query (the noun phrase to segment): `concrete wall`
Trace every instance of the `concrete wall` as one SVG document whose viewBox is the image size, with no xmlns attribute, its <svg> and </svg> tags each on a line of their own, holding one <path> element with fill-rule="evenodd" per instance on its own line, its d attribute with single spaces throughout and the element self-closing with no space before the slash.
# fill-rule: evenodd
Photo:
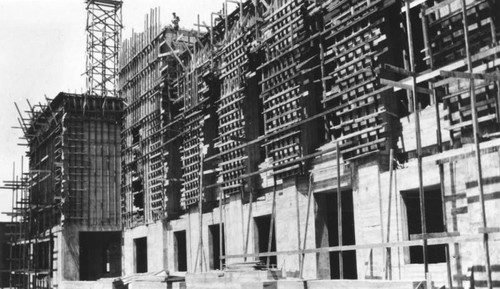
<svg viewBox="0 0 500 289">
<path fill-rule="evenodd" d="M 199 214 L 196 207 L 179 218 L 165 223 L 159 222 L 124 231 L 123 264 L 123 275 L 134 273 L 134 250 L 133 239 L 143 237 L 148 237 L 148 272 L 165 269 L 175 271 L 175 259 L 174 232 L 186 229 L 187 253 L 187 260 L 188 272 L 199 271 Z M 308 200 L 307 195 L 309 178 L 292 178 L 285 181 L 283 185 L 283 190 L 277 192 L 276 201 L 277 208 L 275 226 L 277 251 L 289 251 L 299 249 L 299 243 L 298 226 L 300 226 L 300 244 L 304 243 L 305 228 Z M 225 241 L 225 250 L 227 255 L 243 254 L 246 246 L 249 254 L 255 253 L 255 226 L 253 218 L 265 215 L 270 215 L 272 210 L 272 191 L 270 191 L 253 203 L 251 208 L 248 202 L 242 205 L 239 195 L 232 195 L 228 204 L 224 206 L 223 217 Z M 209 269 L 209 241 L 210 235 L 209 226 L 219 224 L 220 220 L 220 210 L 216 208 L 211 212 L 203 214 L 202 228 L 203 246 L 203 270 Z M 298 276 L 299 267 L 298 254 L 278 256 L 278 266 L 287 276 Z M 311 204 L 306 246 L 306 248 L 315 248 L 314 219 L 314 202 L 312 199 Z M 306 255 L 306 264 L 304 268 L 304 275 L 312 278 L 316 277 L 316 258 L 314 254 Z M 241 262 L 244 258 L 232 258 L 226 262 L 230 263 Z M 251 218 L 249 223 L 249 213 L 251 209 Z"/>
<path fill-rule="evenodd" d="M 464 286 L 467 282 L 461 283 L 460 279 L 470 274 L 469 269 L 473 266 L 485 266 L 485 256 L 481 237 L 478 233 L 479 228 L 483 227 L 477 182 L 477 165 L 473 154 L 464 157 L 464 153 L 472 151 L 471 145 L 463 148 L 423 158 L 423 181 L 424 189 L 441 186 L 438 161 L 444 158 L 444 177 L 445 203 L 448 232 L 454 232 L 459 235 L 456 240 L 461 242 L 450 246 L 451 269 L 455 286 Z M 418 165 L 415 158 L 393 172 L 392 193 L 389 192 L 390 172 L 381 172 L 376 162 L 358 166 L 355 190 L 356 226 L 356 238 L 359 244 L 371 244 L 388 242 L 408 241 L 407 218 L 401 191 L 418 190 Z M 485 202 L 488 227 L 499 227 L 500 221 L 495 212 L 500 204 L 498 189 L 500 170 L 500 155 L 497 149 L 490 149 L 482 153 Z M 410 264 L 408 247 L 392 248 L 392 275 L 394 279 L 402 278 L 408 280 L 425 280 L 423 264 Z M 360 278 L 385 278 L 384 248 L 370 249 L 358 250 L 358 273 Z M 439 286 L 447 284 L 447 273 L 446 262 L 429 265 L 430 278 Z M 500 264 L 498 235 L 490 235 L 490 256 L 492 265 Z M 499 140 L 483 143 L 484 147 L 496 148 L 500 144 Z M 450 162 L 446 161 L 451 154 L 460 156 Z M 480 273 L 476 273 L 476 279 L 486 280 Z M 494 273 L 492 278 L 497 281 L 500 276 Z M 389 196 L 392 199 L 389 212 Z M 432 220 L 432 222 L 441 222 L 441 220 Z M 389 239 L 386 238 L 389 230 Z"/>
<path fill-rule="evenodd" d="M 54 269 L 56 269 L 54 272 L 53 282 L 56 284 L 60 284 L 64 281 L 76 281 L 80 280 L 80 232 L 115 232 L 113 227 L 104 228 L 100 231 L 90 231 L 88 226 L 67 225 L 62 228 L 58 226 L 52 229 L 54 236 L 54 249 L 56 258 L 53 263 Z M 100 259 L 95 261 L 95 266 L 102 266 L 103 261 L 102 256 L 96 254 L 95 257 Z M 116 261 L 112 261 L 111 268 L 112 272 L 110 274 L 115 272 L 115 266 L 119 266 Z"/>
<path fill-rule="evenodd" d="M 352 188 L 354 213 L 356 245 L 367 245 L 356 252 L 358 279 L 385 279 L 389 271 L 395 280 L 426 280 L 422 264 L 410 264 L 408 246 L 400 243 L 409 240 L 405 206 L 401 192 L 418 190 L 418 163 L 413 158 L 393 170 L 391 193 L 389 189 L 391 175 L 386 166 L 389 156 L 380 155 L 351 163 L 349 168 L 341 166 L 341 189 Z M 485 265 L 481 236 L 477 233 L 482 224 L 476 177 L 476 164 L 473 155 L 463 155 L 471 150 L 470 146 L 423 158 L 423 178 L 424 188 L 439 188 L 440 182 L 438 160 L 444 160 L 444 173 L 445 203 L 448 231 L 459 233 L 456 245 L 450 246 L 451 264 L 454 286 L 467 286 L 466 282 L 458 281 L 468 274 L 469 267 Z M 174 271 L 175 264 L 174 232 L 186 229 L 188 272 L 198 271 L 199 217 L 197 209 L 193 208 L 178 219 L 163 223 L 157 223 L 125 231 L 124 256 L 124 274 L 133 273 L 133 238 L 148 236 L 148 272 L 164 269 Z M 284 180 L 279 183 L 276 199 L 276 251 L 294 251 L 303 245 L 308 199 L 309 177 L 303 176 Z M 246 246 L 248 254 L 256 252 L 254 217 L 272 214 L 272 190 L 268 190 L 251 204 L 242 201 L 239 195 L 232 195 L 225 206 L 222 219 L 224 223 L 227 255 L 243 254 Z M 489 227 L 500 227 L 500 221 L 494 210 L 500 205 L 498 187 L 500 172 L 500 154 L 496 148 L 500 146 L 500 140 L 484 142 L 483 167 L 485 184 L 486 206 Z M 323 156 L 313 171 L 313 193 L 317 194 L 336 190 L 336 158 Z M 209 268 L 209 226 L 220 223 L 219 209 L 215 208 L 211 212 L 203 214 L 203 269 Z M 296 277 L 299 271 L 299 255 L 290 253 L 278 256 L 278 269 L 282 270 L 283 276 Z M 319 260 L 319 254 L 309 253 L 305 256 L 304 278 L 317 278 L 328 264 Z M 447 283 L 447 270 L 446 263 L 429 264 L 430 277 L 438 287 Z M 317 235 L 314 221 L 317 213 L 317 205 L 312 198 L 307 235 L 307 248 L 315 248 Z M 491 234 L 490 255 L 493 266 L 500 263 L 499 234 Z M 391 264 L 386 266 L 387 250 L 379 245 L 386 242 L 400 242 L 390 250 Z M 242 262 L 243 258 L 231 258 L 227 263 Z M 247 221 L 251 210 L 251 223 Z M 500 277 L 493 273 L 494 279 Z"/>
<path fill-rule="evenodd" d="M 134 239 L 146 237 L 147 239 L 147 266 L 149 272 L 164 270 L 164 256 L 163 251 L 165 247 L 164 242 L 164 235 L 163 226 L 161 222 L 153 223 L 147 226 L 141 226 L 128 230 L 124 230 L 124 241 L 122 251 L 122 266 L 123 270 L 122 275 L 128 275 L 136 272 L 135 264 Z"/>
</svg>

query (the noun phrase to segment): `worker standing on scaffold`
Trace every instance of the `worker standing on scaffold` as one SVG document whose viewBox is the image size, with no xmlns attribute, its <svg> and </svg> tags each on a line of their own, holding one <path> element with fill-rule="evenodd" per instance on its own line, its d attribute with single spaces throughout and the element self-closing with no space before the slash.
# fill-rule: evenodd
<svg viewBox="0 0 500 289">
<path fill-rule="evenodd" d="M 173 14 L 173 18 L 172 22 L 173 26 L 175 32 L 177 33 L 179 29 L 179 24 L 180 18 L 176 15 L 175 11 L 174 13 L 171 14 Z"/>
</svg>

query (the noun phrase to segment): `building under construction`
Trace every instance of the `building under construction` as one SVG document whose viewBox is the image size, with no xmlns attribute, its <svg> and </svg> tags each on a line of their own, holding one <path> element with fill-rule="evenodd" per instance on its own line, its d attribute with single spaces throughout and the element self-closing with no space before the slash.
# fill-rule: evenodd
<svg viewBox="0 0 500 289">
<path fill-rule="evenodd" d="M 495 208 L 499 205 L 497 188 L 500 176 L 499 73 L 499 1 L 412 1 L 352 0 L 346 1 L 262 0 L 258 1 L 225 1 L 222 11 L 212 13 L 212 24 L 200 23 L 193 32 L 179 31 L 174 27 L 158 28 L 155 11 L 147 18 L 145 31 L 124 41 L 120 54 L 119 95 L 126 101 L 122 149 L 122 181 L 123 273 L 155 272 L 160 270 L 197 272 L 186 276 L 188 288 L 218 288 L 232 276 L 227 272 L 259 267 L 276 268 L 281 278 L 328 279 L 359 279 L 406 280 L 418 282 L 397 283 L 402 288 L 416 288 L 420 282 L 446 288 L 500 287 L 499 225 Z M 208 271 L 225 267 L 227 279 Z"/>
<path fill-rule="evenodd" d="M 121 275 L 121 225 L 120 200 L 121 178 L 121 138 L 123 103 L 116 95 L 116 80 L 118 60 L 118 47 L 121 40 L 121 1 L 107 0 L 85 0 L 87 12 L 87 92 L 82 94 L 60 93 L 51 99 L 46 98 L 46 104 L 27 102 L 29 108 L 23 112 L 16 103 L 19 114 L 19 126 L 22 130 L 27 147 L 28 165 L 21 163 L 20 174 L 14 169 L 12 180 L 5 182 L 5 188 L 12 189 L 13 203 L 12 221 L 6 225 L 6 238 L 10 247 L 4 251 L 10 261 L 1 271 L 10 273 L 7 281 L 10 288 L 76 288 L 76 281 L 90 281 Z"/>
<path fill-rule="evenodd" d="M 10 250 L 10 287 L 15 288 L 57 288 L 63 281 L 94 280 L 105 277 L 120 276 L 121 268 L 121 235 L 119 197 L 120 193 L 120 138 L 122 106 L 119 98 L 107 98 L 60 93 L 46 105 L 36 105 L 28 115 L 32 118 L 26 120 L 25 134 L 28 144 L 29 169 L 22 177 L 9 184 L 13 191 L 14 202 L 13 223 L 18 224 L 9 230 L 12 243 Z"/>
<path fill-rule="evenodd" d="M 398 1 L 394 0 L 225 0 L 222 10 L 211 14 L 211 23 L 199 22 L 194 30 L 178 28 L 179 19 L 174 17 L 173 26 L 161 26 L 156 8 L 145 18 L 145 29 L 122 42 L 118 59 L 117 97 L 105 97 L 108 77 L 96 84 L 95 96 L 62 94 L 34 113 L 26 132 L 30 150 L 30 172 L 11 186 L 29 193 L 18 199 L 20 234 L 30 233 L 15 245 L 24 263 L 18 282 L 43 282 L 35 288 L 52 288 L 47 274 L 63 274 L 62 280 L 87 280 L 122 275 L 121 282 L 133 288 L 206 288 L 363 288 L 500 288 L 500 222 L 496 209 L 500 204 L 500 6 L 499 0 Z M 185 275 L 185 282 L 174 283 L 160 271 L 169 271 L 168 277 Z M 41 259 L 50 261 L 40 268 L 29 264 Z M 63 241 L 79 237 L 79 243 Z"/>
</svg>

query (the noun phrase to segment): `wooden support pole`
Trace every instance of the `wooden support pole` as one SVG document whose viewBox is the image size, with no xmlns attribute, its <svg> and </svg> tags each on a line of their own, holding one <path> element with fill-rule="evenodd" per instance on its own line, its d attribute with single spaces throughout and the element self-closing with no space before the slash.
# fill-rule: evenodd
<svg viewBox="0 0 500 289">
<path fill-rule="evenodd" d="M 200 170 L 199 191 L 199 198 L 198 202 L 199 214 L 199 251 L 200 249 L 199 264 L 200 272 L 204 271 L 203 270 L 203 238 L 202 234 L 203 230 L 202 226 L 203 224 L 203 210 L 202 206 L 203 198 L 203 177 L 204 157 L 203 144 L 200 140 Z"/>
<path fill-rule="evenodd" d="M 295 194 L 296 212 L 297 233 L 297 242 L 298 256 L 299 264 L 303 263 L 302 258 L 303 257 L 302 254 L 300 253 L 301 247 L 301 242 L 300 223 L 300 217 L 299 198 L 299 192 L 297 188 L 296 186 Z"/>
<path fill-rule="evenodd" d="M 399 196 L 397 184 L 397 170 L 395 170 L 394 173 L 394 180 L 395 198 L 396 196 L 395 203 L 396 223 L 396 242 L 400 242 L 400 229 L 399 225 L 400 221 L 399 216 L 399 208 L 398 204 L 400 203 L 401 199 Z M 400 254 L 401 248 L 397 247 L 398 258 L 397 256 L 398 263 L 398 275 L 400 281 L 402 279 L 401 270 L 401 258 Z"/>
<path fill-rule="evenodd" d="M 341 189 L 340 158 L 340 152 L 339 143 L 337 140 L 336 145 L 336 153 L 337 175 L 337 211 L 338 233 L 338 245 L 341 246 L 343 245 L 343 234 L 342 229 L 343 231 L 342 220 L 342 198 Z M 344 279 L 343 260 L 343 252 L 339 250 L 339 273 L 340 279 Z"/>
<path fill-rule="evenodd" d="M 445 71 L 441 70 L 440 75 L 447 78 L 449 77 L 456 78 L 460 78 L 472 80 L 484 80 L 488 82 L 491 82 L 500 81 L 500 74 L 499 72 L 487 73 L 474 73 L 470 72 L 450 71 Z"/>
<path fill-rule="evenodd" d="M 429 83 L 429 87 L 432 93 L 432 98 L 434 102 L 435 113 L 436 119 L 436 139 L 438 152 L 442 153 L 443 149 L 442 144 L 441 124 L 440 120 L 439 101 L 433 83 Z M 426 12 L 426 6 L 424 5 L 421 11 L 422 25 L 422 29 L 423 33 L 424 43 L 429 61 L 431 70 L 434 69 L 434 60 L 432 56 L 432 48 L 429 42 L 429 36 L 427 19 Z M 444 231 L 448 233 L 447 222 L 447 215 L 445 195 L 445 190 L 444 165 L 440 161 L 439 165 L 439 170 L 440 184 L 441 194 L 440 194 L 442 205 L 443 219 L 442 219 Z M 449 244 L 445 244 L 445 255 L 447 267 L 447 279 L 449 288 L 453 288 L 453 278 L 451 269 L 450 254 L 450 248 Z"/>
<path fill-rule="evenodd" d="M 424 192 L 423 183 L 422 160 L 421 135 L 420 132 L 420 123 L 419 108 L 416 89 L 416 76 L 412 77 L 412 93 L 414 112 L 415 129 L 416 139 L 418 167 L 418 173 L 419 189 L 421 230 L 422 234 L 426 234 L 425 196 Z M 412 31 L 410 15 L 410 8 L 409 1 L 405 0 L 406 14 L 406 27 L 408 40 L 409 56 L 410 63 L 409 72 L 415 72 L 414 52 Z M 428 273 L 428 267 L 427 240 L 423 239 L 423 250 L 424 272 L 426 277 Z"/>
<path fill-rule="evenodd" d="M 228 16 L 227 1 L 225 1 L 223 5 L 224 15 L 224 41 L 228 41 L 227 39 L 229 34 L 228 31 L 228 22 L 227 20 Z"/>
<path fill-rule="evenodd" d="M 273 228 L 274 228 L 276 209 L 276 191 L 277 187 L 276 182 L 276 178 L 273 174 L 273 190 L 272 209 L 271 222 L 269 232 L 269 236 L 267 250 L 269 252 L 271 252 L 273 235 L 274 231 Z M 270 264 L 270 256 L 268 256 L 266 260 L 266 267 L 269 268 Z"/>
<path fill-rule="evenodd" d="M 386 242 L 389 243 L 390 241 L 391 215 L 392 192 L 393 172 L 393 165 L 394 159 L 393 154 L 393 150 L 391 147 L 389 155 L 389 185 L 388 208 L 387 227 L 387 231 Z M 386 260 L 385 265 L 386 269 L 385 278 L 386 279 L 392 280 L 392 269 L 391 252 L 391 248 L 389 247 L 387 248 L 386 249 Z"/>
<path fill-rule="evenodd" d="M 14 252 L 13 251 L 14 243 L 16 240 L 14 233 L 10 238 L 11 243 L 9 247 L 9 255 L 10 259 L 9 266 L 9 272 L 13 272 Z M 15 200 L 17 192 L 17 189 L 13 185 L 12 191 L 11 208 L 15 207 L 14 199 Z M 13 274 L 9 274 L 9 286 L 14 289 Z M 14 183 L 15 179 L 15 162 L 13 162 L 12 180 Z M 11 219 L 11 223 L 15 225 L 16 219 L 15 214 L 12 214 Z M 11 232 L 15 232 L 17 228 L 13 227 L 12 226 Z M 21 169 L 21 174 L 22 172 L 22 167 Z"/>
<path fill-rule="evenodd" d="M 253 192 L 250 192 L 249 207 L 248 217 L 247 222 L 247 229 L 245 239 L 245 254 L 249 253 L 248 252 L 248 247 L 250 231 L 250 225 L 252 216 L 252 212 L 253 204 L 252 206 L 253 200 Z M 242 188 L 242 198 L 243 200 L 244 191 Z M 247 261 L 247 257 L 245 257 L 244 260 Z"/>
<path fill-rule="evenodd" d="M 476 104 L 476 99 L 474 79 L 470 79 L 470 90 L 471 108 L 474 140 L 476 161 L 477 161 L 477 177 L 481 210 L 481 214 L 483 227 L 487 228 L 487 222 L 485 206 L 484 193 L 482 174 L 482 164 L 481 160 L 479 128 Z M 472 61 L 469 44 L 469 33 L 467 15 L 466 0 L 461 0 L 462 8 L 462 14 L 464 30 L 465 46 L 469 73 L 472 73 Z M 483 242 L 485 257 L 487 281 L 487 288 L 492 289 L 493 288 L 491 272 L 490 256 L 489 251 L 488 233 L 483 233 Z"/>
<path fill-rule="evenodd" d="M 223 200 L 224 194 L 222 189 L 220 189 L 219 198 L 219 255 L 219 266 L 220 270 L 223 270 L 223 261 L 222 257 L 224 249 L 223 246 L 223 239 L 225 234 L 223 234 L 223 216 L 224 204 Z"/>
<path fill-rule="evenodd" d="M 308 200 L 306 218 L 305 229 L 304 236 L 304 240 L 302 243 L 302 249 L 300 253 L 302 254 L 302 258 L 299 260 L 301 261 L 299 271 L 299 278 L 303 280 L 303 271 L 305 256 L 305 252 L 304 252 L 306 248 L 307 238 L 308 229 L 310 212 L 311 202 L 313 193 L 312 189 L 313 181 L 313 176 L 311 173 L 309 179 L 308 196 Z"/>
</svg>

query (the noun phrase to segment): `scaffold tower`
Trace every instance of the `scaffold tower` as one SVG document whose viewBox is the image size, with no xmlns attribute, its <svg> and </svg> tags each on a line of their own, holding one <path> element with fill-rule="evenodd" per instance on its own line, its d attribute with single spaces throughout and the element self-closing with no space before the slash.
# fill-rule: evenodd
<svg viewBox="0 0 500 289">
<path fill-rule="evenodd" d="M 121 13 L 122 1 L 116 0 L 86 0 L 87 19 L 86 32 L 87 38 L 86 55 L 86 74 L 87 78 L 86 83 L 87 94 L 105 97 L 117 97 L 116 88 L 118 64 L 118 52 L 121 39 L 122 17 Z"/>
</svg>

